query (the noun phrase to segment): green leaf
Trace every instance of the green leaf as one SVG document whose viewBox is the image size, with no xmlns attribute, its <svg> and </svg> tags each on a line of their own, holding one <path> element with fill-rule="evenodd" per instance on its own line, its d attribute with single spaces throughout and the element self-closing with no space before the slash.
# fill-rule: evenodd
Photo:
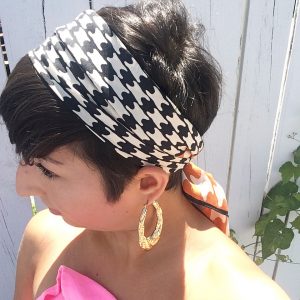
<svg viewBox="0 0 300 300">
<path fill-rule="evenodd" d="M 290 228 L 285 228 L 285 224 L 280 220 L 279 219 L 275 219 L 266 225 L 266 227 L 264 233 L 261 240 L 262 244 L 262 258 L 265 259 L 276 252 L 277 249 L 285 249 L 289 248 L 290 244 L 293 239 L 294 235 L 293 230 Z"/>
<path fill-rule="evenodd" d="M 272 187 L 263 200 L 263 207 L 267 208 L 271 205 L 270 203 L 274 200 L 276 195 L 281 196 L 288 196 L 298 192 L 298 185 L 293 182 L 290 182 L 284 183 L 280 181 L 276 185 Z"/>
<path fill-rule="evenodd" d="M 288 207 L 287 198 L 283 196 L 280 196 L 276 195 L 272 202 L 270 202 L 269 208 L 272 209 L 277 209 L 284 208 L 288 209 Z"/>
<path fill-rule="evenodd" d="M 299 234 L 300 232 L 300 216 L 298 216 L 293 220 L 295 221 L 289 222 L 292 224 L 293 228 L 297 229 Z"/>
<path fill-rule="evenodd" d="M 276 219 L 271 221 L 271 222 L 267 224 L 263 235 L 261 240 L 262 244 L 262 258 L 264 259 L 270 256 L 275 253 L 275 252 L 278 247 L 278 241 L 276 244 L 276 240 L 281 231 L 284 227 L 284 223 L 280 220 Z"/>
<path fill-rule="evenodd" d="M 270 212 L 261 216 L 260 216 L 259 220 L 255 223 L 255 231 L 254 235 L 257 236 L 263 236 L 265 229 L 265 228 L 270 222 L 272 220 L 276 217 L 276 214 Z"/>
<path fill-rule="evenodd" d="M 293 178 L 296 180 L 300 177 L 300 165 L 295 166 L 291 161 L 289 161 L 285 163 L 280 167 L 279 171 L 281 174 L 282 180 L 285 184 L 286 183 Z"/>
<path fill-rule="evenodd" d="M 289 182 L 290 179 L 293 178 L 294 174 L 294 166 L 291 161 L 289 161 L 285 163 L 279 168 L 279 172 L 281 173 L 283 183 L 285 183 Z"/>
<path fill-rule="evenodd" d="M 300 164 L 300 146 L 298 146 L 298 147 L 293 153 L 294 157 L 294 161 L 296 164 Z"/>
<path fill-rule="evenodd" d="M 297 193 L 293 195 L 295 199 L 298 199 L 296 200 L 300 201 L 300 193 Z"/>
<path fill-rule="evenodd" d="M 295 194 L 290 197 L 288 197 L 289 206 L 290 210 L 296 210 L 300 208 L 300 202 L 298 198 L 299 197 L 295 197 Z"/>
<path fill-rule="evenodd" d="M 261 265 L 263 262 L 264 261 L 263 258 L 259 257 L 256 257 L 255 260 L 256 265 Z"/>
<path fill-rule="evenodd" d="M 276 254 L 274 255 L 282 262 L 292 262 L 292 261 L 289 257 L 288 255 Z"/>
<path fill-rule="evenodd" d="M 284 196 L 276 195 L 272 201 L 269 201 L 268 206 L 267 208 L 271 210 L 275 213 L 279 215 L 284 216 L 290 211 L 297 210 L 299 207 L 300 209 L 300 201 L 296 198 L 293 196 Z"/>
<path fill-rule="evenodd" d="M 282 231 L 282 235 L 280 240 L 279 247 L 277 247 L 283 250 L 284 250 L 289 248 L 292 241 L 294 237 L 294 233 L 292 229 L 290 228 L 284 228 Z"/>
<path fill-rule="evenodd" d="M 273 211 L 279 216 L 286 216 L 289 210 L 286 208 L 281 207 L 281 208 L 274 209 Z"/>
<path fill-rule="evenodd" d="M 294 168 L 294 176 L 295 182 L 300 176 L 300 165 L 299 165 L 295 167 Z"/>
</svg>

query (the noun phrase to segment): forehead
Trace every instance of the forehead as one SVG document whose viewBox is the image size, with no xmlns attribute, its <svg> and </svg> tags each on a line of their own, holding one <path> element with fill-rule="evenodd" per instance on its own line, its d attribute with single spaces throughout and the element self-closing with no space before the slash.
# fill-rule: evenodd
<svg viewBox="0 0 300 300">
<path fill-rule="evenodd" d="M 80 153 L 80 149 L 74 148 L 72 144 L 68 145 L 62 146 L 57 148 L 48 155 L 42 159 L 49 163 L 53 164 L 60 169 L 73 174 L 72 177 L 78 177 L 82 178 L 82 174 L 96 176 L 99 182 L 99 178 L 102 182 L 102 175 L 100 169 L 82 156 Z"/>
<path fill-rule="evenodd" d="M 78 150 L 77 152 L 73 145 L 65 145 L 60 147 L 59 147 L 54 150 L 48 155 L 44 158 L 44 159 L 56 164 L 61 165 L 65 165 L 76 162 L 80 161 L 82 162 L 83 161 L 78 154 Z"/>
</svg>

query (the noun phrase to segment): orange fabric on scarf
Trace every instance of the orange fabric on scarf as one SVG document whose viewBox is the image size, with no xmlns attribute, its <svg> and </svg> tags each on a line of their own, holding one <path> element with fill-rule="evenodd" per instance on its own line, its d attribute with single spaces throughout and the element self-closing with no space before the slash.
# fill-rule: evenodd
<svg viewBox="0 0 300 300">
<path fill-rule="evenodd" d="M 186 164 L 183 170 L 182 186 L 184 194 L 187 196 L 188 200 L 198 208 L 208 219 L 214 223 L 214 225 L 227 235 L 229 235 L 228 207 L 226 197 L 223 189 L 216 181 L 211 174 L 202 169 L 193 163 L 191 162 Z"/>
</svg>

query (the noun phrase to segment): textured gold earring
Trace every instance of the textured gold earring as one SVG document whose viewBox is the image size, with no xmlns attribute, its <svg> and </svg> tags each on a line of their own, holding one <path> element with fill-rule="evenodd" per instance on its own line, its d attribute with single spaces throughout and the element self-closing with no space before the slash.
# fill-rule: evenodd
<svg viewBox="0 0 300 300">
<path fill-rule="evenodd" d="M 138 229 L 139 239 L 139 246 L 145 250 L 149 250 L 159 241 L 162 229 L 163 222 L 162 211 L 161 207 L 159 205 L 155 200 L 152 204 L 156 210 L 157 220 L 156 228 L 155 229 L 151 236 L 147 237 L 146 238 L 144 234 L 145 226 L 145 222 L 147 211 L 147 206 L 145 205 L 143 209 L 140 217 Z"/>
</svg>

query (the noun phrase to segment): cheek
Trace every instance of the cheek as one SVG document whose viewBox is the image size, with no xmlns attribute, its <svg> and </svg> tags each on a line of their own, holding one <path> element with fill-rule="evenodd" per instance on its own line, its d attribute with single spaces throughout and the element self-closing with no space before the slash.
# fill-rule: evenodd
<svg viewBox="0 0 300 300">
<path fill-rule="evenodd" d="M 118 203 L 113 204 L 107 202 L 107 199 L 102 191 L 95 188 L 93 190 L 89 185 L 89 188 L 83 185 L 78 185 L 77 188 L 70 188 L 68 195 L 60 193 L 60 202 L 57 208 L 61 211 L 63 219 L 72 226 L 88 228 L 88 229 L 93 230 L 109 231 L 114 230 L 123 230 L 127 220 L 126 208 L 122 204 Z"/>
</svg>

